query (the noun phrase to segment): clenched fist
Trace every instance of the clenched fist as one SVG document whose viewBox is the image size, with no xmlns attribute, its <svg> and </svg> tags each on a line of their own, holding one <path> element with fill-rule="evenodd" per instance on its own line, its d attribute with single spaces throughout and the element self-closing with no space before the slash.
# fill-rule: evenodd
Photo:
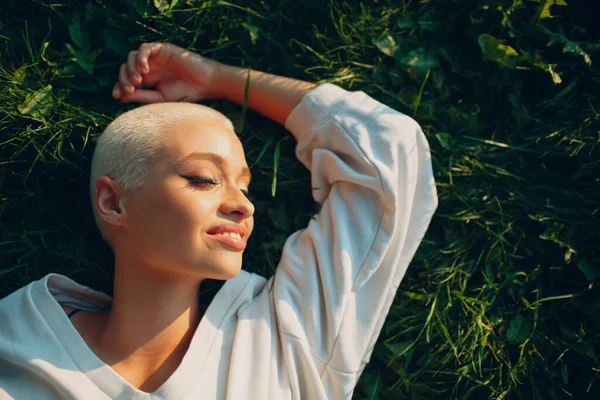
<svg viewBox="0 0 600 400">
<path fill-rule="evenodd" d="M 220 64 L 215 61 L 170 43 L 144 43 L 136 50 L 130 52 L 126 62 L 120 66 L 119 81 L 115 84 L 112 95 L 114 99 L 119 99 L 124 102 L 153 103 L 171 101 L 177 101 L 194 102 L 205 99 L 215 97 L 214 86 L 214 76 Z"/>
</svg>

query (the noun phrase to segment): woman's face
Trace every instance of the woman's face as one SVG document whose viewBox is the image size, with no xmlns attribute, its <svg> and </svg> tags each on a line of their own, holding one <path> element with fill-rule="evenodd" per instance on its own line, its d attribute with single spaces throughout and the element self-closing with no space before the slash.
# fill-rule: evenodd
<svg viewBox="0 0 600 400">
<path fill-rule="evenodd" d="M 126 230 L 122 231 L 127 237 L 128 248 L 138 253 L 135 257 L 140 257 L 153 268 L 194 275 L 199 277 L 224 280 L 236 276 L 241 268 L 244 243 L 251 234 L 254 223 L 254 206 L 246 196 L 251 181 L 242 145 L 234 132 L 221 122 L 199 117 L 188 117 L 173 124 L 163 133 L 164 154 L 156 164 L 154 170 L 148 172 L 148 178 L 144 187 L 127 193 L 124 199 L 127 211 L 125 217 Z M 242 242 L 229 232 L 238 231 Z"/>
</svg>

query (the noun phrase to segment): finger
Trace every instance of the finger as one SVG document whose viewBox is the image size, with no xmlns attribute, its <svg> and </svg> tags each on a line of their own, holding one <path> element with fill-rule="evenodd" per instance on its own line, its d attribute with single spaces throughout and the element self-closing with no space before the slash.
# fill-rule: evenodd
<svg viewBox="0 0 600 400">
<path fill-rule="evenodd" d="M 126 64 L 122 64 L 120 68 L 119 75 L 119 82 L 121 89 L 121 93 L 124 95 L 133 93 L 134 89 L 133 85 L 130 82 L 128 78 L 127 73 Z"/>
<path fill-rule="evenodd" d="M 122 97 L 121 101 L 125 103 L 133 102 L 142 103 L 150 103 L 165 102 L 164 96 L 159 92 L 155 90 L 136 89 L 133 94 L 128 94 Z"/>
<path fill-rule="evenodd" d="M 141 76 L 137 68 L 136 61 L 137 63 L 137 57 L 138 51 L 130 51 L 127 60 L 127 72 L 129 80 L 132 85 L 136 86 L 140 84 L 142 80 Z"/>
<path fill-rule="evenodd" d="M 112 96 L 114 99 L 118 99 L 121 97 L 122 93 L 119 83 L 118 83 L 114 85 L 113 89 Z"/>
<path fill-rule="evenodd" d="M 145 43 L 140 46 L 137 56 L 137 59 L 142 68 L 142 73 L 148 73 L 150 69 L 149 66 L 149 58 L 153 55 L 157 54 L 162 47 L 162 43 Z"/>
</svg>

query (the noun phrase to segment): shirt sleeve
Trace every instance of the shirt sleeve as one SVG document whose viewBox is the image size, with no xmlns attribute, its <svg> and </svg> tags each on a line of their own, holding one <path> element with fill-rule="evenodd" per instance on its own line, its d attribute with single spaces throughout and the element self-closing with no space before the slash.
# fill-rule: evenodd
<svg viewBox="0 0 600 400">
<path fill-rule="evenodd" d="M 292 337 L 305 345 L 318 365 L 330 367 L 341 373 L 353 374 L 356 380 L 368 362 L 396 292 L 410 262 L 427 229 L 438 203 L 428 144 L 420 126 L 411 118 L 375 100 L 362 92 L 350 92 L 331 84 L 324 84 L 309 91 L 287 119 L 285 126 L 298 138 L 296 156 L 311 172 L 314 199 L 321 204 L 320 212 L 305 228 L 292 234 L 285 243 L 280 263 L 273 278 L 272 297 L 280 334 Z"/>
</svg>

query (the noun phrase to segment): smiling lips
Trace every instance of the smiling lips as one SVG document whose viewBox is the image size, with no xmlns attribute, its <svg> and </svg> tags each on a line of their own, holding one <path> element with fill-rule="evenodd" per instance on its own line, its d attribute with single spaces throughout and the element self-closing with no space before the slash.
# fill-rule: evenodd
<svg viewBox="0 0 600 400">
<path fill-rule="evenodd" d="M 245 249 L 246 245 L 246 229 L 244 226 L 235 224 L 228 224 L 216 226 L 208 230 L 207 233 L 210 237 L 234 249 L 240 251 Z"/>
</svg>

